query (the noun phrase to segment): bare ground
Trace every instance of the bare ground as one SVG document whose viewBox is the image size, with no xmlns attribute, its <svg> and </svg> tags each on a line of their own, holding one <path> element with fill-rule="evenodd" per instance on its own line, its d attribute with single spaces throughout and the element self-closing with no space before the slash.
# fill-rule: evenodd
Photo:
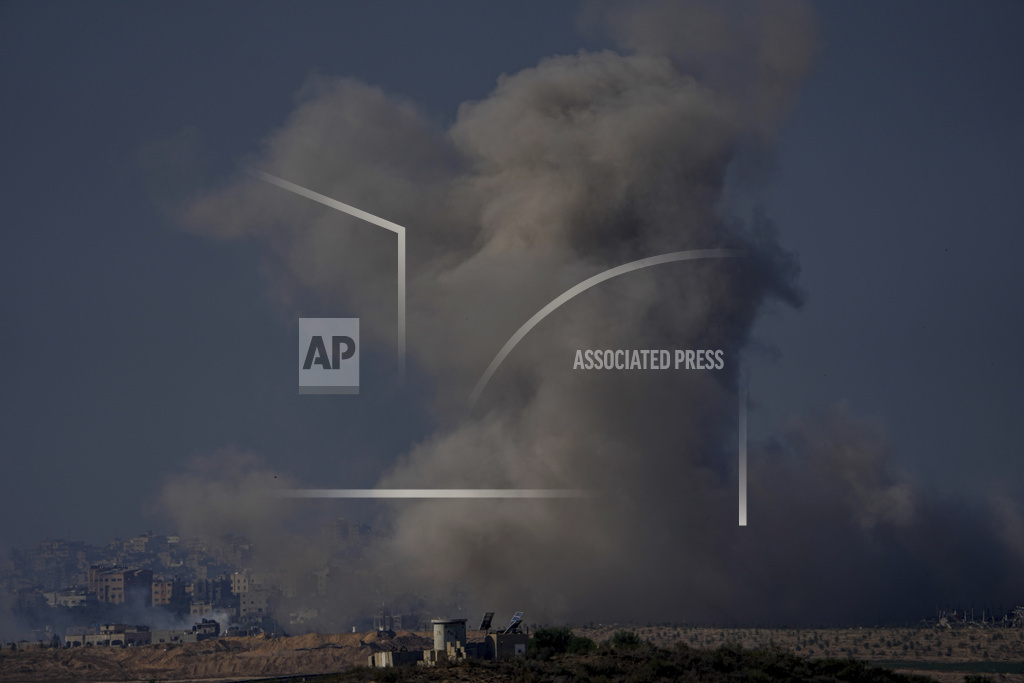
<svg viewBox="0 0 1024 683">
<path fill-rule="evenodd" d="M 415 650 L 431 647 L 430 633 L 403 631 L 393 639 L 381 638 L 375 633 L 318 635 L 312 634 L 286 638 L 219 638 L 198 643 L 120 648 L 31 649 L 0 654 L 0 680 L 12 683 L 32 681 L 235 681 L 269 677 L 338 672 L 366 663 L 369 654 L 394 647 Z M 696 648 L 713 649 L 729 643 L 753 650 L 776 646 L 808 658 L 854 659 L 878 663 L 904 673 L 919 673 L 947 683 L 962 683 L 965 674 L 980 674 L 1005 683 L 1024 683 L 1024 631 L 1011 629 L 973 629 L 951 630 L 929 629 L 727 629 L 663 626 L 632 628 L 640 637 L 664 648 L 680 643 Z M 593 628 L 574 628 L 574 633 L 602 642 L 623 626 L 610 625 Z"/>
<path fill-rule="evenodd" d="M 212 639 L 200 642 L 174 645 L 164 644 L 125 648 L 30 649 L 22 652 L 4 652 L 0 661 L 0 680 L 11 683 L 34 681 L 232 681 L 281 676 L 330 673 L 345 670 L 357 664 L 365 665 L 369 655 L 386 647 L 385 642 L 398 648 L 421 649 L 431 646 L 433 641 L 422 634 L 401 631 L 394 639 L 379 639 L 377 633 L 320 635 L 313 634 L 284 638 L 249 637 Z"/>
</svg>

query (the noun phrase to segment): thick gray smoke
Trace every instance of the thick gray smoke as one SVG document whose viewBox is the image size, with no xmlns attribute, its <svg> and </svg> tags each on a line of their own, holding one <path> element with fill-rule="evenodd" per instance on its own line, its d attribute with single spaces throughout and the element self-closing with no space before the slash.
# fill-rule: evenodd
<svg viewBox="0 0 1024 683">
<path fill-rule="evenodd" d="M 227 448 L 217 452 L 193 458 L 185 470 L 168 476 L 164 482 L 153 512 L 169 520 L 177 532 L 186 537 L 200 536 L 215 542 L 223 536 L 236 534 L 255 542 L 255 549 L 266 555 L 255 559 L 265 569 L 281 569 L 275 563 L 285 566 L 288 558 L 301 554 L 299 547 L 288 547 L 294 536 L 289 530 L 287 522 L 295 513 L 294 505 L 289 500 L 273 496 L 274 491 L 294 486 L 294 482 L 269 468 L 259 456 Z"/>
<path fill-rule="evenodd" d="M 314 573 L 328 567 L 332 555 L 319 533 L 327 518 L 320 510 L 276 494 L 282 490 L 296 487 L 297 483 L 285 474 L 274 470 L 261 456 L 228 448 L 193 458 L 185 470 L 166 477 L 152 512 L 164 519 L 186 539 L 201 538 L 208 553 L 216 557 L 234 542 L 241 543 L 249 551 L 244 554 L 244 567 L 273 576 L 280 591 L 275 608 L 282 619 L 291 611 L 308 607 L 315 584 Z M 345 574 L 334 573 L 329 594 L 316 596 L 317 606 L 322 608 L 326 619 L 308 616 L 303 625 L 289 625 L 289 631 L 314 630 L 347 630 L 352 623 L 360 623 L 378 607 L 382 599 L 394 599 L 394 595 L 383 594 L 381 586 L 389 580 L 381 570 L 389 559 L 380 557 L 377 549 L 371 548 L 357 558 L 350 558 Z M 151 623 L 168 617 L 163 610 L 153 609 L 148 617 L 137 623 Z"/>
<path fill-rule="evenodd" d="M 312 543 L 297 530 L 310 526 L 310 515 L 293 501 L 274 495 L 280 490 L 295 487 L 295 481 L 269 467 L 260 456 L 228 448 L 216 452 L 194 457 L 185 470 L 168 476 L 154 505 L 153 512 L 170 522 L 172 528 L 186 538 L 200 537 L 210 546 L 220 546 L 228 537 L 239 536 L 251 542 L 252 556 L 248 558 L 248 567 L 261 571 L 275 572 L 286 585 L 294 586 L 308 582 L 309 573 L 323 565 L 324 557 L 320 544 Z"/>
<path fill-rule="evenodd" d="M 772 298 L 799 306 L 798 268 L 767 219 L 738 222 L 725 203 L 727 175 L 751 148 L 761 153 L 771 142 L 812 61 L 816 41 L 812 16 L 798 3 L 752 4 L 750 12 L 724 11 L 716 4 L 649 4 L 594 8 L 590 24 L 603 24 L 625 49 L 554 57 L 500 80 L 486 100 L 464 104 L 449 131 L 437 130 L 408 102 L 350 79 L 311 81 L 294 113 L 248 164 L 409 227 L 409 360 L 434 382 L 431 410 L 442 427 L 386 471 L 382 487 L 585 488 L 600 493 L 592 500 L 412 502 L 394 505 L 389 559 L 417 581 L 470 586 L 481 607 L 528 609 L 533 619 L 695 619 L 721 621 L 831 621 L 912 615 L 938 598 L 987 596 L 1002 586 L 999 571 L 934 570 L 948 559 L 925 540 L 939 534 L 950 513 L 890 468 L 884 434 L 839 409 L 793 424 L 779 441 L 754 450 L 751 477 L 752 527 L 736 528 L 735 460 L 738 360 L 762 304 Z M 186 222 L 193 231 L 261 245 L 277 298 L 292 317 L 326 301 L 362 317 L 364 344 L 395 344 L 395 243 L 392 235 L 256 180 L 237 179 L 191 204 Z M 610 267 L 666 252 L 717 247 L 743 248 L 747 258 L 662 265 L 612 280 L 574 299 L 531 333 L 505 361 L 473 410 L 466 403 L 472 386 L 497 351 L 525 320 L 571 286 Z M 727 367 L 721 372 L 573 372 L 575 349 L 690 348 L 724 349 Z M 1006 547 L 987 520 L 957 513 L 957 524 L 980 523 L 976 541 L 1000 558 Z"/>
</svg>

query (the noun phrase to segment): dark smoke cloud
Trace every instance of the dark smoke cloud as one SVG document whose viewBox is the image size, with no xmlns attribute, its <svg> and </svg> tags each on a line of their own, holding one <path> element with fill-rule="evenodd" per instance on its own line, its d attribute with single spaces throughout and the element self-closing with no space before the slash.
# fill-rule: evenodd
<svg viewBox="0 0 1024 683">
<path fill-rule="evenodd" d="M 771 298 L 799 306 L 798 266 L 769 221 L 757 215 L 745 225 L 729 213 L 725 192 L 727 172 L 750 149 L 770 145 L 812 61 L 816 43 L 813 18 L 801 3 L 756 3 L 749 12 L 707 3 L 645 3 L 592 8 L 590 22 L 608 29 L 625 50 L 554 57 L 500 80 L 487 99 L 463 104 L 451 129 L 438 131 L 410 102 L 352 80 L 317 79 L 305 88 L 295 111 L 249 164 L 409 227 L 409 357 L 437 386 L 431 409 L 442 426 L 387 471 L 381 486 L 587 488 L 601 493 L 591 501 L 407 502 L 393 506 L 387 565 L 405 570 L 410 585 L 468 585 L 481 607 L 528 609 L 533 619 L 679 619 L 812 622 L 914 617 L 939 598 L 994 596 L 1007 585 L 1005 564 L 979 567 L 957 557 L 967 541 L 995 559 L 1007 559 L 1007 505 L 998 514 L 959 509 L 935 500 L 894 469 L 884 433 L 841 408 L 797 421 L 775 441 L 752 449 L 751 528 L 736 528 L 735 461 L 738 361 L 760 309 Z M 394 344 L 394 236 L 255 180 L 235 179 L 189 205 L 188 229 L 222 238 L 254 240 L 262 249 L 277 299 L 292 317 L 326 302 L 362 317 L 365 343 Z M 470 390 L 495 353 L 526 319 L 563 291 L 597 272 L 639 258 L 672 251 L 717 247 L 743 248 L 748 258 L 658 266 L 608 282 L 576 298 L 534 331 L 505 362 L 473 411 L 465 403 Z M 570 370 L 577 348 L 712 348 L 726 351 L 726 370 L 714 373 L 583 373 Z"/>
<path fill-rule="evenodd" d="M 845 404 L 791 421 L 779 439 L 763 445 L 752 454 L 751 490 L 753 531 L 737 549 L 739 557 L 756 561 L 760 569 L 750 572 L 751 584 L 744 585 L 750 599 L 772 593 L 779 619 L 836 623 L 875 623 L 879 620 L 910 620 L 928 615 L 928 608 L 958 602 L 992 609 L 1000 599 L 1007 608 L 1019 589 L 1014 575 L 1021 563 L 1008 538 L 1008 524 L 1019 524 L 1019 514 L 983 500 L 980 505 L 940 498 L 923 488 L 893 464 L 890 443 L 879 421 L 856 418 Z"/>
</svg>

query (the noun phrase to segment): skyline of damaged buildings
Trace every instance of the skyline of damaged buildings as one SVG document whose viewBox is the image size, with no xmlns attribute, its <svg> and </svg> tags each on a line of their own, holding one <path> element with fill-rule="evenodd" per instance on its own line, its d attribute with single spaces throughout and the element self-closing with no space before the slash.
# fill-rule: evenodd
<svg viewBox="0 0 1024 683">
<path fill-rule="evenodd" d="M 116 538 L 102 547 L 79 541 L 49 538 L 29 547 L 12 549 L 9 557 L 0 561 L 0 587 L 22 632 L 31 634 L 54 633 L 58 630 L 104 623 L 146 623 L 154 626 L 187 625 L 210 616 L 244 627 L 277 633 L 323 617 L 332 595 L 363 568 L 363 556 L 374 540 L 368 525 L 337 518 L 324 524 L 310 544 L 316 556 L 289 563 L 286 558 L 277 569 L 263 567 L 257 547 L 248 539 L 237 535 L 191 537 L 144 533 L 126 540 Z M 365 610 L 364 623 L 352 624 L 369 627 L 374 615 Z M 24 636 L 18 633 L 0 633 L 0 641 Z"/>
<path fill-rule="evenodd" d="M 279 561 L 274 569 L 268 568 L 260 548 L 243 536 L 230 534 L 219 537 L 143 534 L 124 540 L 117 538 L 103 546 L 59 539 L 47 539 L 29 547 L 14 549 L 0 563 L 0 589 L 13 620 L 0 621 L 0 642 L 26 641 L 52 643 L 55 637 L 67 643 L 69 636 L 87 636 L 94 644 L 112 641 L 104 636 L 104 626 L 124 626 L 119 633 L 136 633 L 135 640 L 154 637 L 141 631 L 176 633 L 175 638 L 192 638 L 203 620 L 216 620 L 226 633 L 288 633 L 420 629 L 429 627 L 429 619 L 438 613 L 459 614 L 466 612 L 466 601 L 434 602 L 428 610 L 425 596 L 419 596 L 372 559 L 374 545 L 381 539 L 366 524 L 333 518 L 307 540 L 311 555 L 303 557 L 271 548 Z M 920 625 L 928 627 L 1024 626 L 1024 607 L 979 604 L 978 608 L 937 608 L 934 616 L 921 615 Z"/>
</svg>

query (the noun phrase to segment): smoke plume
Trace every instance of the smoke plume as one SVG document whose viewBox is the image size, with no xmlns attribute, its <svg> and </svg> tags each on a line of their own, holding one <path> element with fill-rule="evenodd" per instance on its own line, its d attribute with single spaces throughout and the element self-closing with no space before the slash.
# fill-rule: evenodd
<svg viewBox="0 0 1024 683">
<path fill-rule="evenodd" d="M 408 227 L 409 361 L 433 383 L 427 409 L 440 427 L 385 471 L 381 487 L 580 488 L 597 492 L 588 500 L 402 502 L 392 507 L 388 561 L 422 584 L 468 586 L 480 607 L 529 610 L 532 618 L 821 622 L 914 616 L 938 596 L 989 595 L 1007 585 L 1004 572 L 950 563 L 949 547 L 930 544 L 945 533 L 999 559 L 1007 554 L 989 513 L 956 511 L 928 496 L 892 466 L 884 432 L 841 406 L 797 421 L 751 453 L 751 527 L 736 527 L 735 456 L 739 359 L 761 307 L 770 299 L 799 306 L 798 260 L 780 245 L 777 229 L 763 216 L 740 222 L 725 201 L 728 176 L 747 152 L 768 150 L 812 63 L 816 42 L 813 17 L 802 3 L 755 3 L 748 12 L 707 2 L 593 5 L 585 23 L 609 32 L 623 49 L 553 57 L 501 79 L 485 100 L 463 103 L 451 128 L 439 130 L 409 101 L 350 79 L 316 79 L 307 84 L 295 111 L 246 163 Z M 192 202 L 185 218 L 189 230 L 226 239 L 253 240 L 261 247 L 276 299 L 295 317 L 323 302 L 355 312 L 363 321 L 364 346 L 395 344 L 395 238 L 379 229 L 252 179 L 236 178 Z M 519 326 L 552 299 L 589 276 L 633 260 L 675 251 L 718 247 L 741 249 L 747 257 L 661 265 L 614 279 L 573 299 L 533 331 L 504 362 L 473 409 L 465 400 L 485 367 Z M 722 349 L 727 363 L 719 372 L 573 372 L 574 350 L 587 349 Z"/>
</svg>

